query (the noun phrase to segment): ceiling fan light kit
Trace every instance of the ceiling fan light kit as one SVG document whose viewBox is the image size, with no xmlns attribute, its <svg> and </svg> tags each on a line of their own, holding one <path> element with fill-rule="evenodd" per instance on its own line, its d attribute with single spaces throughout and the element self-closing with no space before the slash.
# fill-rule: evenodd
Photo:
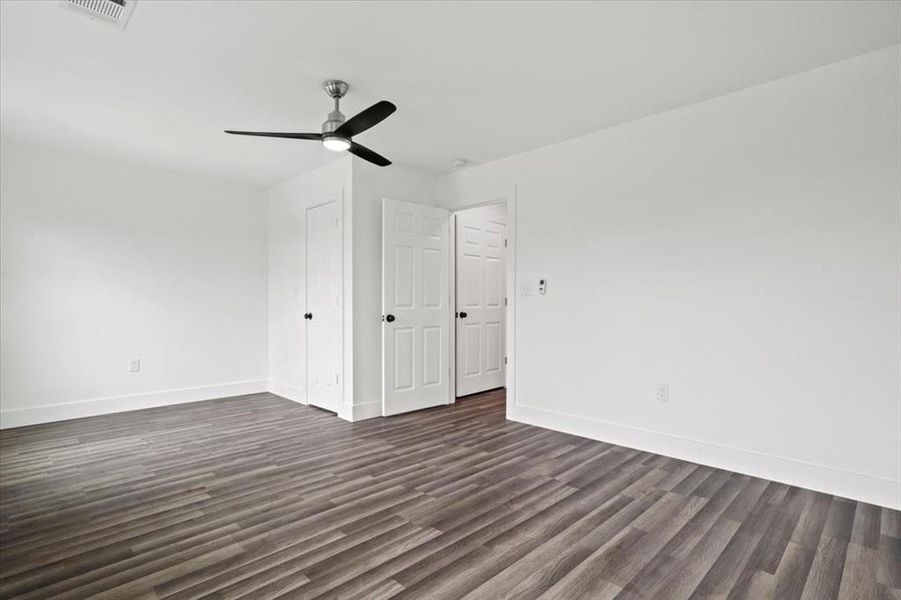
<svg viewBox="0 0 901 600">
<path fill-rule="evenodd" d="M 322 144 L 328 150 L 337 152 L 349 150 L 351 146 L 350 141 L 345 138 L 335 135 L 323 135 Z"/>
<path fill-rule="evenodd" d="M 337 152 L 348 151 L 358 157 L 379 166 L 388 166 L 392 162 L 368 148 L 352 141 L 352 137 L 374 126 L 392 114 L 397 109 L 394 104 L 384 100 L 376 103 L 347 121 L 340 109 L 340 99 L 349 91 L 349 86 L 346 82 L 338 80 L 326 80 L 323 85 L 323 89 L 334 101 L 334 110 L 328 114 L 327 120 L 322 124 L 322 133 L 257 132 L 226 130 L 228 134 L 311 140 L 319 141 L 328 150 Z"/>
</svg>

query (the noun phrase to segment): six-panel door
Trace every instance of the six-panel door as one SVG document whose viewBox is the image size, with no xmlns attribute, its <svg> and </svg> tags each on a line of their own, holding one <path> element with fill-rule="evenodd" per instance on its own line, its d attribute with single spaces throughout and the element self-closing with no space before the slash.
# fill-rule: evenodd
<svg viewBox="0 0 901 600">
<path fill-rule="evenodd" d="M 383 415 L 390 415 L 447 403 L 449 391 L 448 355 L 449 351 L 448 324 L 450 319 L 449 292 L 449 213 L 446 209 L 387 199 L 383 202 Z"/>
<path fill-rule="evenodd" d="M 505 263 L 505 225 L 474 215 L 463 212 L 456 216 L 456 390 L 457 397 L 501 387 L 505 384 Z"/>
</svg>

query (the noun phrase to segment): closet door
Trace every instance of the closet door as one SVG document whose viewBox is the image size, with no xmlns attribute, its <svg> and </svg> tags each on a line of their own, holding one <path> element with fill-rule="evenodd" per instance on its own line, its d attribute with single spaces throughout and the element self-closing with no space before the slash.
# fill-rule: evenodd
<svg viewBox="0 0 901 600">
<path fill-rule="evenodd" d="M 339 206 L 337 200 L 306 210 L 306 312 L 304 316 L 306 323 L 307 397 L 310 404 L 336 413 L 342 397 L 341 377 L 342 357 L 342 251 Z"/>
</svg>

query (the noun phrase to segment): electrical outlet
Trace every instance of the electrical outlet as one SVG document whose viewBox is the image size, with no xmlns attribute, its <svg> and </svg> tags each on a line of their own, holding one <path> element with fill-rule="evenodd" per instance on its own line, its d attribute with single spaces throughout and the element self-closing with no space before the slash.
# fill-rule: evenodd
<svg viewBox="0 0 901 600">
<path fill-rule="evenodd" d="M 534 288 L 532 280 L 524 280 L 520 282 L 520 296 L 532 296 L 534 293 Z"/>
<path fill-rule="evenodd" d="M 661 402 L 669 402 L 669 384 L 659 383 L 656 387 L 656 399 Z"/>
<path fill-rule="evenodd" d="M 128 371 L 131 373 L 135 373 L 140 372 L 141 368 L 141 360 L 138 356 L 129 360 Z"/>
</svg>

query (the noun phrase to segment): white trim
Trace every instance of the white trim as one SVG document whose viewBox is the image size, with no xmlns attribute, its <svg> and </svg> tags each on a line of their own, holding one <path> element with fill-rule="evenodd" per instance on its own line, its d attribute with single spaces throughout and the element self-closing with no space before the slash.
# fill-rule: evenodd
<svg viewBox="0 0 901 600">
<path fill-rule="evenodd" d="M 249 394 L 265 392 L 269 389 L 269 382 L 265 380 L 249 380 L 194 387 L 83 400 L 74 402 L 0 411 L 0 429 L 66 420 L 164 406 Z"/>
<path fill-rule="evenodd" d="M 516 376 L 516 359 L 517 275 L 518 271 L 517 252 L 517 203 L 518 187 L 514 184 L 506 203 L 507 210 L 506 225 L 507 245 L 505 259 L 505 264 L 507 283 L 507 297 L 508 301 L 506 319 L 506 350 L 507 362 L 505 375 L 506 379 L 506 418 L 511 418 L 516 402 L 517 381 Z"/>
<path fill-rule="evenodd" d="M 456 400 L 456 313 L 456 221 L 457 209 L 450 209 L 448 223 L 449 247 L 448 262 L 449 266 L 448 283 L 448 301 L 451 308 L 448 321 L 448 394 L 447 405 L 454 404 Z"/>
<path fill-rule="evenodd" d="M 349 405 L 342 405 L 339 409 L 337 416 L 347 421 L 354 422 L 378 417 L 382 417 L 382 404 L 381 400 L 377 400 L 361 404 Z"/>
<path fill-rule="evenodd" d="M 339 414 L 347 406 L 352 406 L 354 397 L 354 334 L 353 319 L 354 303 L 353 278 L 354 274 L 353 265 L 354 261 L 353 252 L 353 235 L 352 176 L 351 170 L 351 190 L 349 194 L 346 187 L 341 188 L 340 202 L 342 241 L 342 368 L 341 376 L 342 386 L 342 400 L 338 410 Z"/>
<path fill-rule="evenodd" d="M 736 472 L 896 509 L 901 509 L 901 482 L 749 450 L 741 449 L 665 433 L 518 404 L 508 408 L 507 419 L 519 422 L 680 459 L 712 467 Z"/>
<path fill-rule="evenodd" d="M 308 405 L 305 390 L 277 380 L 270 380 L 268 384 L 268 391 L 273 394 L 300 404 Z"/>
</svg>

